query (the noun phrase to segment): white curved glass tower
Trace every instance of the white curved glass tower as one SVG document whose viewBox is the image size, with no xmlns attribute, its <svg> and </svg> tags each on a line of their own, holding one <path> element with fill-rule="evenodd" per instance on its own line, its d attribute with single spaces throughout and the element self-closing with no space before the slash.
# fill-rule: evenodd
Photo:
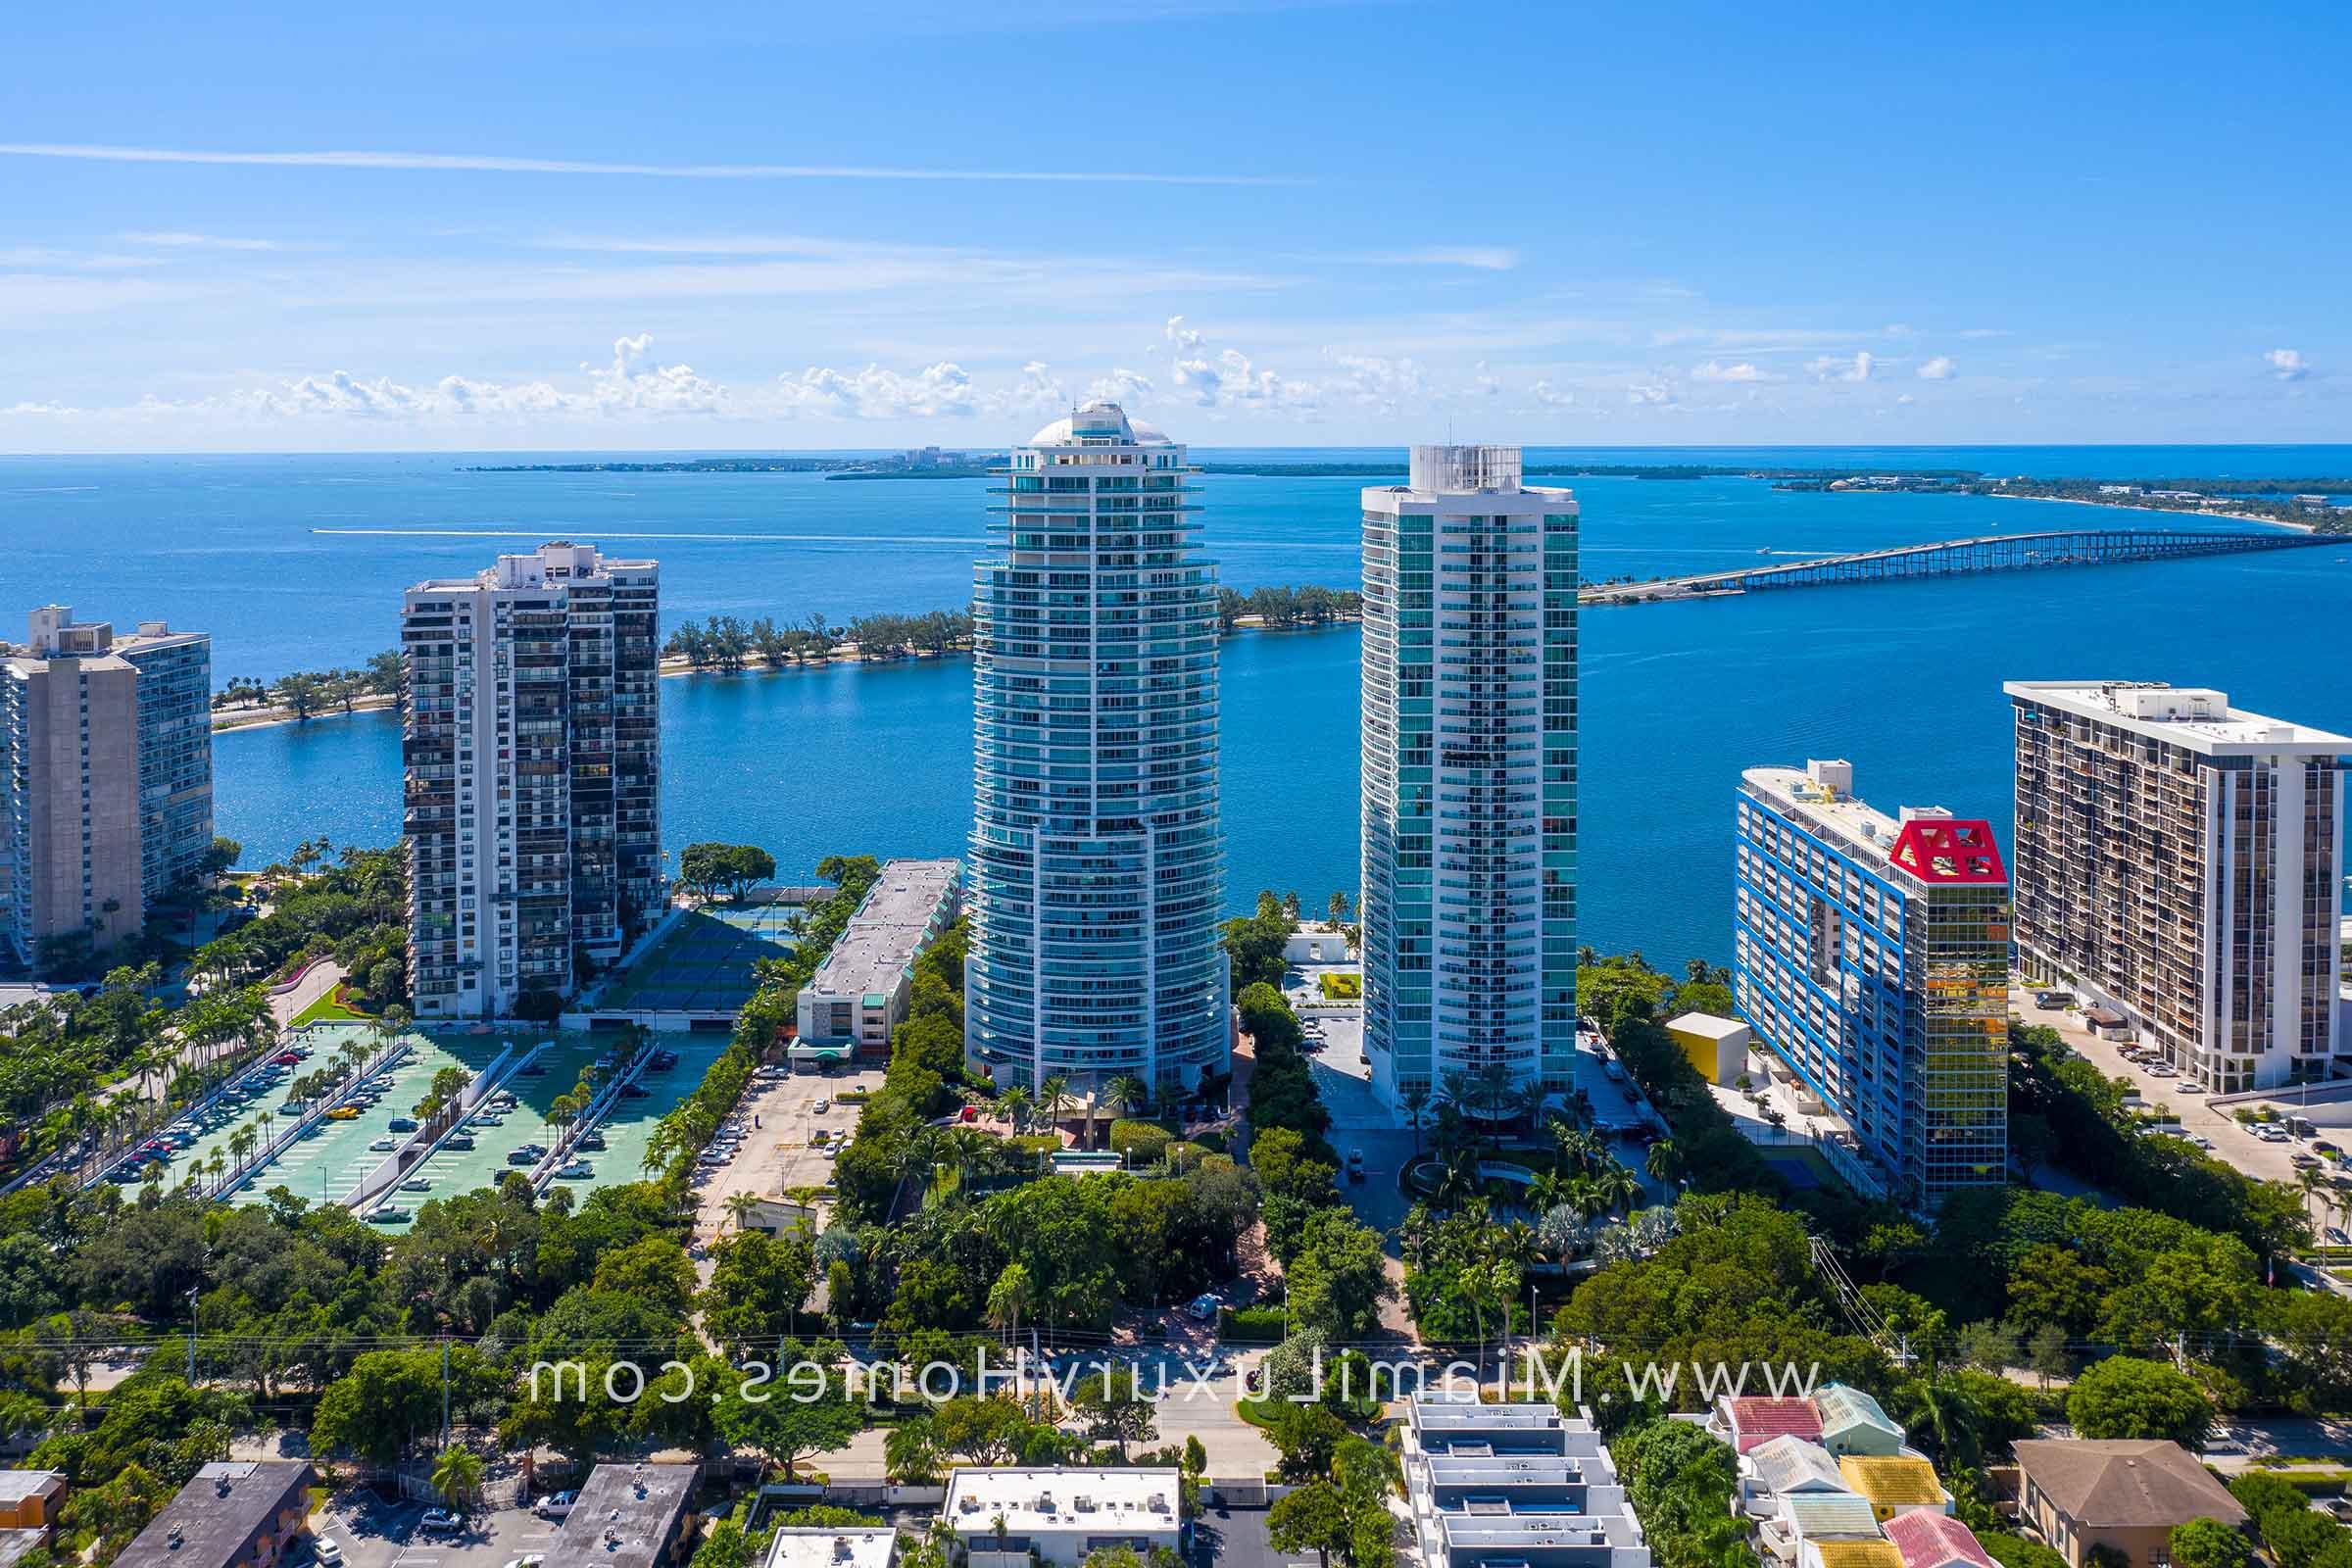
<svg viewBox="0 0 2352 1568">
<path fill-rule="evenodd" d="M 1229 1060 L 1228 966 L 1218 939 L 1223 906 L 1223 852 L 1218 800 L 1218 591 L 1214 564 L 1197 555 L 1185 450 L 1111 403 L 1092 403 L 1050 424 L 1011 455 L 1002 513 L 1004 554 L 979 563 L 974 593 L 975 785 L 966 1033 L 969 1059 L 1004 1087 L 1062 1076 L 1078 1091 L 1129 1074 L 1153 1087 L 1192 1084 Z"/>
</svg>

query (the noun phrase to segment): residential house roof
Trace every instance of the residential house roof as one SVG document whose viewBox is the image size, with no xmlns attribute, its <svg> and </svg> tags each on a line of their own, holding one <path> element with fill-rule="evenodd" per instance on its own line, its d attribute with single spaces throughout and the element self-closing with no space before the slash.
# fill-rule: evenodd
<svg viewBox="0 0 2352 1568">
<path fill-rule="evenodd" d="M 2013 1446 L 2022 1474 L 2072 1521 L 2089 1529 L 2172 1526 L 2207 1516 L 2233 1526 L 2246 1522 L 2245 1510 L 2189 1453 L 2172 1442 L 2126 1440 L 2023 1440 Z"/>
<path fill-rule="evenodd" d="M 1821 1446 L 1798 1437 L 1784 1436 L 1759 1445 L 1747 1455 L 1765 1489 L 1776 1494 L 1802 1493 L 1853 1493 L 1855 1489 L 1847 1483 L 1837 1462 Z"/>
<path fill-rule="evenodd" d="M 1904 1560 L 1892 1544 L 1885 1541 L 1828 1541 L 1815 1543 L 1822 1568 L 1905 1568 Z"/>
<path fill-rule="evenodd" d="M 1953 1568 L 1957 1565 L 1971 1565 L 1975 1568 L 2000 1568 L 1971 1530 L 1958 1519 L 1935 1510 L 1923 1509 L 1896 1515 L 1882 1527 L 1888 1541 L 1900 1555 L 1902 1568 Z"/>
<path fill-rule="evenodd" d="M 1812 1402 L 1816 1407 L 1825 1441 L 1850 1429 L 1865 1428 L 1891 1435 L 1898 1444 L 1905 1436 L 1903 1428 L 1887 1416 L 1876 1398 L 1864 1391 L 1842 1384 L 1832 1384 L 1817 1392 Z"/>
<path fill-rule="evenodd" d="M 1884 1508 L 1940 1507 L 1947 1495 L 1932 1464 L 1922 1457 L 1878 1455 L 1846 1455 L 1838 1461 L 1840 1470 L 1852 1490 Z"/>
<path fill-rule="evenodd" d="M 1821 1417 L 1809 1399 L 1789 1397 L 1741 1396 L 1727 1400 L 1729 1419 L 1734 1428 L 1739 1451 L 1744 1453 L 1777 1437 L 1793 1436 L 1817 1442 L 1823 1433 Z"/>
<path fill-rule="evenodd" d="M 1812 1541 L 1884 1539 L 1869 1499 L 1848 1494 L 1801 1494 L 1780 1497 L 1780 1509 L 1797 1536 Z"/>
</svg>

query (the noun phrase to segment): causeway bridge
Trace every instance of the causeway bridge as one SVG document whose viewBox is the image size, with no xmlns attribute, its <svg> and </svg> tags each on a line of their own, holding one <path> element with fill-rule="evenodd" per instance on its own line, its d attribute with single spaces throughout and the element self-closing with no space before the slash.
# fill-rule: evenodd
<svg viewBox="0 0 2352 1568">
<path fill-rule="evenodd" d="M 1580 591 L 1581 605 L 1614 605 L 1778 589 L 1874 583 L 2055 567 L 2114 564 L 2320 546 L 2352 551 L 2352 538 L 2288 530 L 2208 531 L 2169 529 L 2080 529 L 1995 535 L 1906 546 L 1647 581 L 1585 586 Z"/>
</svg>

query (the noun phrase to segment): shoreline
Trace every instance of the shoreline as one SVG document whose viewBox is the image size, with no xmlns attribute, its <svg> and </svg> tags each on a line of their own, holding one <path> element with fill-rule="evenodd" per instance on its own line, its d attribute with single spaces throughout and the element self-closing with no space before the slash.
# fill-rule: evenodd
<svg viewBox="0 0 2352 1568">
<path fill-rule="evenodd" d="M 1994 490 L 1984 493 L 1995 498 L 2083 506 L 2096 509 L 2178 517 L 2211 517 L 2254 523 L 2297 533 L 2312 534 L 2318 532 L 2316 524 L 2247 514 L 2197 509 L 2133 506 L 2124 502 L 2100 501 L 2078 497 L 2034 495 Z"/>
<path fill-rule="evenodd" d="M 791 661 L 771 664 L 749 660 L 736 670 L 694 665 L 681 656 L 664 655 L 658 670 L 662 679 L 697 676 L 734 678 L 807 672 L 841 665 L 891 665 L 972 657 L 968 647 L 942 652 L 918 651 L 871 659 L 852 645 L 831 651 L 823 661 Z M 357 700 L 348 710 L 338 708 L 300 718 L 281 710 L 243 709 L 214 711 L 211 731 L 216 737 L 236 732 L 330 721 L 398 708 L 396 696 L 378 693 Z M 1226 636 L 1245 631 L 1267 633 L 1312 632 L 1361 624 L 1357 616 L 1339 616 L 1325 622 L 1269 628 L 1252 617 L 1243 617 Z"/>
</svg>

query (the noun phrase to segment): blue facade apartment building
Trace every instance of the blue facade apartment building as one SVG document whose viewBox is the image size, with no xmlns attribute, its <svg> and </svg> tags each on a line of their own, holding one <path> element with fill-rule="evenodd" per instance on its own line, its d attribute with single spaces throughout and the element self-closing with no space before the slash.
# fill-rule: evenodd
<svg viewBox="0 0 2352 1568">
<path fill-rule="evenodd" d="M 1893 820 L 1854 798 L 1850 763 L 1813 760 L 1804 770 L 1760 767 L 1744 773 L 1737 797 L 1735 1000 L 1756 1037 L 1848 1131 L 1856 1151 L 1883 1174 L 1896 1200 L 1930 1209 L 1955 1190 L 2002 1184 L 2006 1177 L 2007 984 L 2011 912 L 2009 880 L 1988 823 L 1910 807 Z"/>
</svg>

